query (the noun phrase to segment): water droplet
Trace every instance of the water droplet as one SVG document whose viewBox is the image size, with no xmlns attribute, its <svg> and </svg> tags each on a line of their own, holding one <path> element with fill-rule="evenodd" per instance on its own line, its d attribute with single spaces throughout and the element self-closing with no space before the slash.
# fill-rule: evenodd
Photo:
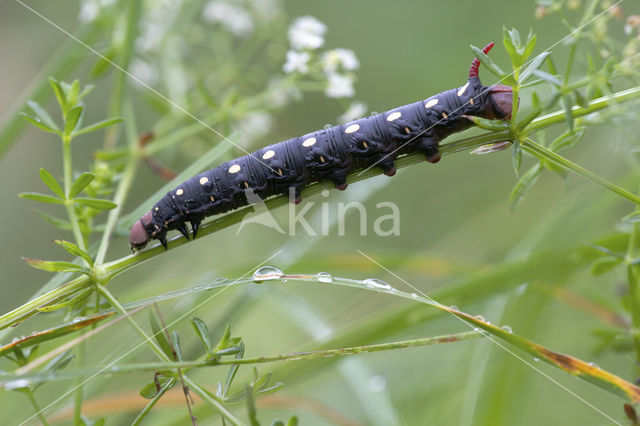
<svg viewBox="0 0 640 426">
<path fill-rule="evenodd" d="M 15 380 L 7 382 L 3 385 L 4 389 L 9 390 L 26 387 L 30 385 L 30 381 L 25 379 L 17 379 L 19 380 Z"/>
<path fill-rule="evenodd" d="M 261 283 L 266 280 L 273 280 L 283 278 L 284 274 L 281 270 L 275 267 L 269 266 L 263 266 L 255 271 L 252 276 L 253 281 L 256 283 Z"/>
<path fill-rule="evenodd" d="M 411 293 L 411 297 L 414 298 L 418 298 L 419 296 L 415 293 Z"/>
<path fill-rule="evenodd" d="M 331 124 L 325 124 L 323 127 L 323 129 L 329 129 L 334 126 Z"/>
<path fill-rule="evenodd" d="M 385 281 L 374 278 L 369 278 L 362 281 L 364 285 L 370 288 L 378 288 L 387 290 L 391 290 L 394 288 L 389 284 L 385 282 Z"/>
<path fill-rule="evenodd" d="M 526 290 L 528 286 L 528 283 L 524 283 L 520 285 L 516 288 L 515 294 L 519 295 L 523 294 Z"/>
<path fill-rule="evenodd" d="M 474 332 L 478 332 L 482 330 L 478 327 L 474 327 L 473 330 Z"/>
<path fill-rule="evenodd" d="M 599 365 L 597 363 L 593 362 L 589 362 L 588 365 L 597 369 L 600 369 Z"/>
<path fill-rule="evenodd" d="M 507 325 L 503 325 L 502 327 L 501 325 L 501 329 L 505 331 L 510 334 L 512 333 L 512 331 L 511 327 Z"/>
<path fill-rule="evenodd" d="M 15 337 L 12 339 L 12 343 L 14 344 L 20 341 L 21 340 L 17 337 Z"/>
<path fill-rule="evenodd" d="M 459 307 L 456 305 L 452 305 L 451 304 L 450 309 L 454 310 L 459 311 Z"/>
<path fill-rule="evenodd" d="M 534 357 L 533 360 L 534 362 L 538 362 L 541 360 L 537 357 Z"/>
<path fill-rule="evenodd" d="M 333 280 L 333 279 L 332 275 L 326 272 L 320 272 L 315 275 L 315 279 L 321 282 L 327 283 L 331 283 Z"/>
<path fill-rule="evenodd" d="M 286 277 L 285 279 L 284 277 L 281 281 L 284 283 L 288 282 L 287 281 Z"/>
<path fill-rule="evenodd" d="M 474 318 L 480 321 L 485 322 L 486 322 L 485 318 L 481 315 L 476 315 Z"/>
<path fill-rule="evenodd" d="M 220 277 L 222 278 L 218 278 L 214 280 L 214 284 L 220 284 L 228 281 L 228 279 L 224 277 Z"/>
<path fill-rule="evenodd" d="M 375 375 L 370 378 L 369 383 L 370 388 L 375 392 L 381 392 L 385 390 L 387 386 L 387 381 L 385 377 L 381 375 Z"/>
</svg>

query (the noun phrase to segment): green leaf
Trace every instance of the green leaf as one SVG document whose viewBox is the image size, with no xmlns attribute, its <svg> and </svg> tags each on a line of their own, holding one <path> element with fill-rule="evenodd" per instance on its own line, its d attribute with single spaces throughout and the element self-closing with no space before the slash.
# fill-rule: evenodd
<svg viewBox="0 0 640 426">
<path fill-rule="evenodd" d="M 59 204 L 63 204 L 64 200 L 50 195 L 33 192 L 25 192 L 18 194 L 20 198 L 28 199 L 45 203 Z"/>
<path fill-rule="evenodd" d="M 632 224 L 640 222 L 640 211 L 635 211 L 623 217 L 621 220 L 624 223 Z"/>
<path fill-rule="evenodd" d="M 294 416 L 291 417 L 287 423 L 287 426 L 297 426 L 299 425 L 299 421 L 298 417 L 294 415 Z"/>
<path fill-rule="evenodd" d="M 475 55 L 484 67 L 486 67 L 488 70 L 501 79 L 505 78 L 507 74 L 487 55 L 479 48 L 471 44 L 471 48 Z"/>
<path fill-rule="evenodd" d="M 79 197 L 74 199 L 74 201 L 80 204 L 99 210 L 109 210 L 117 207 L 117 204 L 111 201 L 102 199 L 92 198 Z"/>
<path fill-rule="evenodd" d="M 82 290 L 72 297 L 60 303 L 51 304 L 37 308 L 38 312 L 53 312 L 60 309 L 72 307 L 76 305 L 90 296 L 94 293 L 93 289 L 92 287 Z"/>
<path fill-rule="evenodd" d="M 23 112 L 18 113 L 22 116 L 33 125 L 47 132 L 56 134 L 60 134 L 60 132 L 54 129 L 47 126 L 38 120 L 38 119 L 31 116 Z"/>
<path fill-rule="evenodd" d="M 515 29 L 510 31 L 505 27 L 503 27 L 503 44 L 506 50 L 510 57 L 512 64 L 514 68 L 521 67 L 522 63 L 521 55 L 517 53 L 517 49 L 520 45 L 519 33 Z M 514 38 L 518 39 L 516 44 L 514 41 Z M 517 34 L 517 38 L 513 37 Z"/>
<path fill-rule="evenodd" d="M 156 317 L 153 311 L 149 311 L 149 319 L 154 339 L 155 339 L 161 348 L 164 353 L 172 360 L 174 359 L 173 351 L 166 337 L 165 332 L 160 326 Z"/>
<path fill-rule="evenodd" d="M 103 128 L 123 121 L 123 119 L 119 117 L 112 117 L 114 118 L 109 118 L 95 123 L 87 126 L 74 132 L 72 136 L 77 136 L 83 134 L 96 131 Z"/>
<path fill-rule="evenodd" d="M 64 240 L 60 240 L 56 239 L 54 242 L 63 248 L 68 252 L 73 255 L 81 258 L 86 261 L 91 268 L 93 265 L 93 260 L 89 254 L 83 250 L 79 248 L 76 244 Z"/>
<path fill-rule="evenodd" d="M 206 352 L 211 355 L 212 349 L 211 342 L 207 325 L 199 318 L 194 317 L 190 320 L 195 332 L 205 348 Z"/>
<path fill-rule="evenodd" d="M 571 112 L 573 105 L 569 96 L 565 94 L 562 98 L 564 108 L 565 112 L 565 120 L 570 131 L 574 131 L 574 118 Z"/>
<path fill-rule="evenodd" d="M 534 34 L 532 29 L 531 29 L 527 37 L 527 41 L 526 41 L 524 50 L 522 56 L 524 60 L 527 60 L 533 51 L 536 45 L 537 40 L 537 36 Z"/>
<path fill-rule="evenodd" d="M 533 70 L 532 73 L 541 79 L 555 86 L 556 87 L 560 87 L 562 86 L 562 82 L 558 76 L 550 74 L 541 70 Z"/>
<path fill-rule="evenodd" d="M 94 89 L 94 85 L 88 84 L 83 88 L 82 92 L 79 93 L 77 101 L 79 102 L 80 101 L 85 97 Z"/>
<path fill-rule="evenodd" d="M 177 331 L 173 331 L 171 335 L 172 341 L 172 345 L 174 349 L 177 359 L 177 361 L 183 361 L 182 353 L 181 351 L 179 335 Z"/>
<path fill-rule="evenodd" d="M 72 105 L 75 107 L 79 99 L 78 100 L 79 90 L 79 81 L 80 80 L 76 79 L 70 84 L 72 85 L 67 85 L 68 89 L 67 90 L 67 99 L 70 105 Z"/>
<path fill-rule="evenodd" d="M 72 185 L 70 191 L 69 198 L 73 198 L 77 195 L 90 184 L 95 177 L 94 175 L 88 172 L 84 172 L 78 177 Z"/>
<path fill-rule="evenodd" d="M 535 90 L 534 89 L 531 93 L 531 97 L 532 107 L 535 109 L 537 109 L 541 107 L 541 102 L 539 96 Z"/>
<path fill-rule="evenodd" d="M 463 115 L 461 116 L 472 122 L 477 126 L 483 129 L 487 130 L 496 131 L 507 130 L 509 127 L 509 123 L 505 121 L 501 120 L 496 120 L 488 119 L 476 116 Z"/>
<path fill-rule="evenodd" d="M 151 399 L 155 397 L 158 393 L 158 384 L 161 390 L 163 388 L 174 379 L 164 376 L 158 378 L 157 382 L 153 381 L 143 386 L 139 391 L 139 395 L 146 399 Z"/>
<path fill-rule="evenodd" d="M 517 129 L 522 130 L 523 129 L 542 113 L 542 109 L 541 107 L 537 107 L 528 113 L 525 117 L 520 119 L 517 124 Z"/>
<path fill-rule="evenodd" d="M 573 147 L 576 143 L 580 141 L 584 135 L 586 129 L 583 125 L 571 131 L 567 131 L 561 135 L 556 138 L 549 146 L 549 150 L 556 152 Z"/>
<path fill-rule="evenodd" d="M 77 105 L 72 108 L 68 112 L 65 119 L 65 123 L 64 134 L 71 135 L 76 128 L 80 125 L 82 118 L 84 107 L 81 105 Z"/>
<path fill-rule="evenodd" d="M 48 127 L 59 131 L 58 127 L 45 109 L 38 103 L 31 100 L 27 102 L 27 103 L 30 108 L 35 112 L 37 117 L 41 123 L 45 124 Z"/>
<path fill-rule="evenodd" d="M 605 273 L 614 268 L 624 260 L 617 257 L 611 256 L 604 256 L 595 261 L 590 270 L 590 273 L 597 276 Z"/>
<path fill-rule="evenodd" d="M 41 180 L 49 187 L 53 193 L 62 199 L 66 199 L 63 189 L 50 172 L 43 168 L 40 168 L 39 172 Z"/>
<path fill-rule="evenodd" d="M 520 81 L 523 82 L 530 78 L 535 70 L 539 70 L 539 69 L 543 64 L 546 59 L 551 53 L 545 51 L 540 54 L 534 58 L 526 69 L 521 73 L 520 77 Z"/>
<path fill-rule="evenodd" d="M 52 87 L 59 105 L 62 111 L 63 116 L 66 116 L 67 110 L 67 103 L 68 105 L 66 93 L 59 81 L 51 77 L 49 79 L 50 84 Z"/>
<path fill-rule="evenodd" d="M 542 170 L 541 163 L 538 162 L 528 170 L 518 181 L 514 187 L 510 195 L 509 202 L 511 210 L 515 210 L 528 192 L 538 179 Z"/>
<path fill-rule="evenodd" d="M 522 151 L 520 143 L 518 139 L 515 139 L 512 148 L 512 162 L 514 170 L 517 176 L 522 162 Z"/>
<path fill-rule="evenodd" d="M 46 212 L 36 209 L 36 211 L 42 218 L 44 220 L 48 223 L 60 229 L 65 230 L 72 230 L 71 222 L 56 217 Z"/>
<path fill-rule="evenodd" d="M 23 257 L 21 258 L 31 266 L 35 268 L 51 272 L 79 272 L 84 273 L 90 276 L 91 275 L 91 271 L 84 267 L 70 262 L 60 261 L 48 261 L 30 258 Z"/>
<path fill-rule="evenodd" d="M 500 141 L 502 142 L 497 142 L 484 145 L 477 148 L 473 150 L 470 154 L 477 155 L 484 155 L 493 153 L 501 151 L 506 149 L 510 147 L 512 143 L 511 141 Z"/>
</svg>

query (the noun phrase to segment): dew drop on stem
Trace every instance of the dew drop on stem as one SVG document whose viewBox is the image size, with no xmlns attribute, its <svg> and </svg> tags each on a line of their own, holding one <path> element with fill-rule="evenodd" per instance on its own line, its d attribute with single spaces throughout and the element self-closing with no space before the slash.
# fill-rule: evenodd
<svg viewBox="0 0 640 426">
<path fill-rule="evenodd" d="M 376 288 L 388 290 L 392 290 L 393 288 L 391 285 L 382 280 L 374 278 L 369 278 L 362 281 L 362 283 L 367 287 L 372 288 Z"/>
<path fill-rule="evenodd" d="M 279 269 L 275 267 L 269 266 L 263 266 L 255 271 L 252 276 L 253 281 L 258 284 L 262 283 L 263 281 L 270 280 L 274 280 L 281 279 L 285 274 Z"/>
<path fill-rule="evenodd" d="M 315 279 L 320 282 L 326 283 L 330 283 L 334 280 L 333 279 L 332 275 L 326 272 L 319 272 L 315 275 Z"/>
</svg>

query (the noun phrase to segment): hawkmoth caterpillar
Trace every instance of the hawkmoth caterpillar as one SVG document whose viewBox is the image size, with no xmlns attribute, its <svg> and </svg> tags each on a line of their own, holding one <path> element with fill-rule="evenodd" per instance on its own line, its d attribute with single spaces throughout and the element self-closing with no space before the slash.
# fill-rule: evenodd
<svg viewBox="0 0 640 426">
<path fill-rule="evenodd" d="M 150 239 L 158 239 L 167 248 L 166 235 L 169 230 L 179 230 L 188 240 L 189 234 L 185 223 L 190 222 L 194 239 L 204 217 L 221 213 L 247 205 L 245 190 L 251 190 L 262 199 L 279 194 L 290 194 L 293 202 L 301 202 L 300 193 L 307 184 L 330 179 L 338 190 L 347 188 L 346 176 L 353 171 L 374 166 L 390 177 L 395 174 L 394 159 L 399 155 L 415 152 L 424 154 L 428 162 L 435 163 L 439 161 L 439 142 L 453 133 L 461 131 L 473 125 L 468 116 L 509 120 L 512 108 L 512 88 L 504 85 L 483 86 L 478 75 L 480 62 L 476 57 L 472 62 L 467 82 L 463 86 L 445 91 L 420 101 L 344 124 L 320 130 L 268 146 L 252 153 L 224 163 L 217 167 L 194 176 L 166 194 L 132 226 L 129 239 L 132 250 L 141 250 Z M 491 42 L 482 50 L 485 54 L 494 46 Z"/>
</svg>

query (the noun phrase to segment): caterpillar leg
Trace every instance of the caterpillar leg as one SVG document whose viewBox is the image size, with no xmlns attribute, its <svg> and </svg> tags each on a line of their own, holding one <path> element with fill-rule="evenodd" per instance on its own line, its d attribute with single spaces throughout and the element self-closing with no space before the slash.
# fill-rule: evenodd
<svg viewBox="0 0 640 426">
<path fill-rule="evenodd" d="M 169 249 L 168 248 L 167 243 L 166 236 L 163 235 L 163 236 L 157 238 L 161 243 L 165 250 Z"/>
<path fill-rule="evenodd" d="M 431 138 L 422 138 L 416 146 L 416 150 L 424 154 L 427 161 L 434 164 L 440 161 L 441 157 L 439 153 L 438 144 L 438 140 Z"/>
<path fill-rule="evenodd" d="M 195 239 L 197 235 L 201 221 L 199 220 L 193 220 L 189 223 L 191 223 L 193 239 Z"/>
<path fill-rule="evenodd" d="M 300 188 L 292 186 L 293 187 L 289 187 L 289 189 L 288 194 L 284 194 L 289 196 L 289 201 L 294 204 L 299 204 L 302 200 L 301 194 L 302 188 Z"/>
<path fill-rule="evenodd" d="M 396 173 L 396 168 L 395 168 L 393 159 L 389 158 L 386 158 L 380 162 L 379 165 L 385 175 L 391 177 L 395 175 Z"/>
<path fill-rule="evenodd" d="M 330 179 L 333 181 L 335 188 L 341 191 L 347 189 L 348 185 L 346 182 L 346 177 L 342 176 L 335 176 Z"/>
<path fill-rule="evenodd" d="M 190 239 L 188 230 L 187 229 L 184 223 L 181 223 L 177 228 L 184 237 L 188 240 Z"/>
</svg>

